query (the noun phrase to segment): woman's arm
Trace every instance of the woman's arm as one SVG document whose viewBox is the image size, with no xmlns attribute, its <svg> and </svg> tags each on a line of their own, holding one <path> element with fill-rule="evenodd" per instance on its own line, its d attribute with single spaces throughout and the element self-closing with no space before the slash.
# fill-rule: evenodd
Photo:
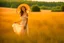
<svg viewBox="0 0 64 43">
<path fill-rule="evenodd" d="M 25 24 L 24 29 L 26 29 L 27 28 L 28 20 L 27 20 Z"/>
</svg>

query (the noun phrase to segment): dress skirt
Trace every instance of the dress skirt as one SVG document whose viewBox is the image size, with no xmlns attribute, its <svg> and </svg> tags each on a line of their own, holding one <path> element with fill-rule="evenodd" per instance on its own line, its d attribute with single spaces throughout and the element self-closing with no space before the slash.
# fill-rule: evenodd
<svg viewBox="0 0 64 43">
<path fill-rule="evenodd" d="M 26 22 L 27 21 L 23 19 L 20 23 L 21 24 L 17 23 L 13 23 L 12 26 L 15 33 L 20 34 L 25 32 L 24 25 L 25 27 Z"/>
</svg>

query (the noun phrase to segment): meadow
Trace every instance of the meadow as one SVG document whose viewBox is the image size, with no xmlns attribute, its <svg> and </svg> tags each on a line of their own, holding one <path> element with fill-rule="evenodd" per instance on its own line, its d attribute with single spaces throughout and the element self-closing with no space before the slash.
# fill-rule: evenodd
<svg viewBox="0 0 64 43">
<path fill-rule="evenodd" d="M 28 37 L 25 33 L 25 35 L 18 35 L 15 33 L 14 32 L 12 26 L 13 23 L 20 20 L 19 17 L 21 17 L 17 14 L 16 9 L 17 8 L 8 8 L 0 7 L 0 43 L 64 43 L 64 12 L 51 12 L 51 10 L 41 10 L 41 12 L 30 12 L 29 14 L 28 21 L 29 35 Z"/>
</svg>

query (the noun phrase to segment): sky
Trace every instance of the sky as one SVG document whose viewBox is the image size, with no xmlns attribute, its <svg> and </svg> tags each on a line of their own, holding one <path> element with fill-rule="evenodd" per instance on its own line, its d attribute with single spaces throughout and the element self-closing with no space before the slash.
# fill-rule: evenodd
<svg viewBox="0 0 64 43">
<path fill-rule="evenodd" d="M 42 1 L 53 2 L 64 2 L 64 0 L 31 0 L 34 1 Z"/>
</svg>

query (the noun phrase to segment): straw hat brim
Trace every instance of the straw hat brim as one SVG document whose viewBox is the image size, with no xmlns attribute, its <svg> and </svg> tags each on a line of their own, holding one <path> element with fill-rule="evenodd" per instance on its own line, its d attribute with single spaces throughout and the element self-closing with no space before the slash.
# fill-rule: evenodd
<svg viewBox="0 0 64 43">
<path fill-rule="evenodd" d="M 30 11 L 30 6 L 26 4 L 20 4 L 17 9 L 16 11 L 19 15 L 20 13 L 22 5 L 23 6 L 25 6 L 27 10 L 27 13 L 31 12 Z"/>
</svg>

